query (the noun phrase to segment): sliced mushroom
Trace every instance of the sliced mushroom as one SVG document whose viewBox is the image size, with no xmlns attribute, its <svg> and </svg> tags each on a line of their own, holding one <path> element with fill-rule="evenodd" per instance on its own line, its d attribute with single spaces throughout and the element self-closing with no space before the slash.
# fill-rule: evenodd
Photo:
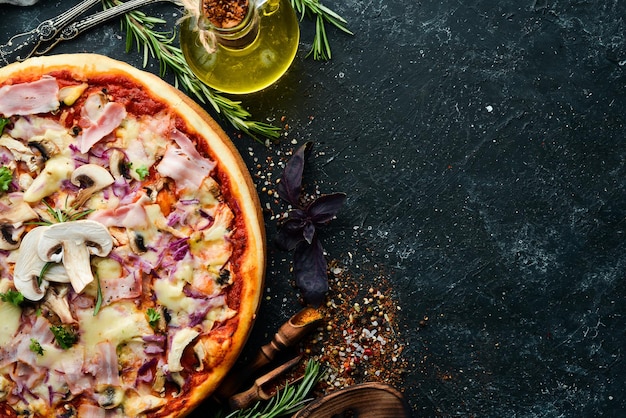
<svg viewBox="0 0 626 418">
<path fill-rule="evenodd" d="M 58 154 L 60 151 L 60 149 L 56 143 L 48 138 L 44 137 L 34 137 L 27 143 L 30 147 L 36 150 L 39 155 L 38 161 L 41 166 L 48 160 L 53 156 Z"/>
<path fill-rule="evenodd" d="M 102 385 L 102 387 L 98 387 L 95 394 L 98 403 L 102 408 L 107 409 L 112 409 L 117 407 L 123 402 L 124 398 L 124 389 L 110 385 Z"/>
<path fill-rule="evenodd" d="M 68 324 L 75 323 L 76 321 L 73 316 L 69 307 L 69 303 L 67 299 L 67 295 L 69 290 L 68 286 L 64 285 L 57 286 L 53 286 L 49 288 L 43 300 L 43 305 L 47 307 L 51 311 L 57 315 L 63 324 Z M 62 265 L 58 265 L 59 267 L 63 267 Z"/>
<path fill-rule="evenodd" d="M 199 335 L 198 331 L 192 328 L 182 328 L 174 335 L 168 355 L 167 360 L 168 371 L 171 373 L 179 372 L 183 370 L 183 366 L 181 364 L 181 358 L 186 347 Z"/>
<path fill-rule="evenodd" d="M 3 135 L 0 139 L 0 145 L 8 149 L 12 154 L 15 160 L 19 161 L 23 161 L 27 166 L 30 171 L 33 172 L 39 169 L 37 162 L 37 158 L 31 149 L 21 142 L 7 135 Z"/>
<path fill-rule="evenodd" d="M 112 238 L 105 226 L 93 220 L 80 220 L 50 225 L 42 232 L 37 248 L 38 257 L 45 261 L 50 261 L 63 264 L 74 290 L 78 293 L 82 292 L 87 284 L 94 280 L 90 259 L 90 255 L 104 256 L 108 255 L 112 248 Z"/>
<path fill-rule="evenodd" d="M 24 227 L 16 227 L 10 224 L 0 224 L 0 249 L 5 250 L 13 250 L 19 248 L 21 236 L 24 230 Z"/>
<path fill-rule="evenodd" d="M 121 151 L 115 148 L 111 153 L 109 160 L 109 168 L 112 174 L 115 179 L 123 178 L 130 179 L 129 167 L 125 159 L 125 154 Z"/>
<path fill-rule="evenodd" d="M 79 167 L 73 172 L 70 181 L 75 185 L 81 188 L 75 199 L 74 204 L 75 207 L 80 207 L 95 193 L 114 183 L 114 179 L 107 169 L 95 164 L 86 164 Z"/>
<path fill-rule="evenodd" d="M 43 233 L 48 227 L 44 226 L 40 226 L 33 229 L 24 236 L 19 251 L 14 270 L 14 284 L 17 290 L 28 300 L 35 301 L 42 299 L 46 292 L 48 284 L 47 280 L 42 280 L 39 286 L 37 282 L 45 263 L 41 258 L 37 256 L 37 244 L 40 240 Z"/>
<path fill-rule="evenodd" d="M 136 231 L 128 229 L 128 234 L 130 247 L 133 252 L 137 254 L 141 254 L 146 253 L 147 249 L 144 237 L 144 235 Z"/>
<path fill-rule="evenodd" d="M 37 246 L 45 230 L 49 228 L 48 226 L 40 226 L 31 230 L 23 237 L 15 264 L 14 273 L 14 284 L 17 290 L 21 292 L 26 298 L 32 301 L 37 301 L 43 298 L 45 294 L 50 282 L 69 283 L 69 278 L 63 265 L 53 265 L 46 268 L 46 262 L 39 257 L 37 251 Z M 45 268 L 45 273 L 42 278 L 41 275 Z"/>
<path fill-rule="evenodd" d="M 0 215 L 0 249 L 7 250 L 11 250 L 19 248 L 21 236 L 24 230 L 23 223 L 29 220 L 37 218 L 37 214 L 26 202 L 19 202 L 10 206 L 8 210 L 6 208 Z"/>
</svg>

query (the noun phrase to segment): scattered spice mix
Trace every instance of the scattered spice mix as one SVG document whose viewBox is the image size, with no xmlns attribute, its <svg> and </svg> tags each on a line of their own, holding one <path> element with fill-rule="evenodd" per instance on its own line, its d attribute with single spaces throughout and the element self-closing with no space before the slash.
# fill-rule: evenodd
<svg viewBox="0 0 626 418">
<path fill-rule="evenodd" d="M 386 277 L 381 274 L 367 280 L 357 277 L 353 277 L 347 269 L 339 265 L 337 261 L 331 261 L 330 266 L 330 291 L 326 303 L 321 309 L 325 320 L 324 325 L 304 348 L 305 354 L 317 357 L 327 372 L 323 381 L 322 390 L 326 392 L 363 382 L 384 382 L 401 390 L 403 380 L 408 364 L 403 355 L 405 344 L 395 321 L 400 308 L 391 296 L 392 291 Z"/>
<path fill-rule="evenodd" d="M 394 297 L 394 292 L 387 275 L 381 271 L 368 271 L 368 277 L 357 276 L 337 260 L 330 260 L 329 265 L 329 291 L 324 304 L 319 308 L 324 317 L 323 325 L 300 345 L 304 359 L 318 359 L 326 373 L 316 390 L 315 396 L 320 396 L 348 386 L 364 382 L 384 382 L 402 391 L 404 378 L 409 365 L 408 361 L 403 355 L 406 344 L 397 321 L 401 309 Z M 280 221 L 286 214 L 284 204 L 277 195 L 276 187 L 286 161 L 292 155 L 291 151 L 284 152 L 276 150 L 276 154 L 261 160 L 254 156 L 254 152 L 249 148 L 249 156 L 253 158 L 256 178 L 264 210 L 270 221 Z M 315 188 L 310 198 L 318 197 L 322 193 Z M 322 156 L 323 152 L 317 152 L 316 156 Z M 298 142 L 292 141 L 293 146 Z"/>
<path fill-rule="evenodd" d="M 203 0 L 202 6 L 205 17 L 216 27 L 221 28 L 232 28 L 242 22 L 248 11 L 248 0 Z"/>
</svg>

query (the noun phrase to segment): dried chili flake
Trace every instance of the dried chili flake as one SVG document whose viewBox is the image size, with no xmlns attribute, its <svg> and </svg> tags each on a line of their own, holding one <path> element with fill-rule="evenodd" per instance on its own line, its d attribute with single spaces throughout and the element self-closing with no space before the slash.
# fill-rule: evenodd
<svg viewBox="0 0 626 418">
<path fill-rule="evenodd" d="M 203 11 L 205 16 L 215 27 L 222 28 L 231 28 L 236 26 L 242 22 L 248 11 L 249 4 L 248 0 L 203 0 Z"/>
</svg>

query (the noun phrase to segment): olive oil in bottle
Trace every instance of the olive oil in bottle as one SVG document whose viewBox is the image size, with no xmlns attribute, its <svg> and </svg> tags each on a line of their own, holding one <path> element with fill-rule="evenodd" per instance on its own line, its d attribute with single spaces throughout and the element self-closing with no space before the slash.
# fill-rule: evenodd
<svg viewBox="0 0 626 418">
<path fill-rule="evenodd" d="M 186 60 L 194 74 L 207 85 L 221 92 L 237 94 L 245 94 L 255 92 L 265 88 L 278 80 L 288 69 L 296 54 L 299 40 L 299 22 L 289 0 L 247 0 L 248 6 L 246 15 L 238 24 L 229 28 L 216 27 L 206 17 L 203 7 L 199 18 L 187 18 L 181 23 L 180 34 L 181 48 Z"/>
</svg>

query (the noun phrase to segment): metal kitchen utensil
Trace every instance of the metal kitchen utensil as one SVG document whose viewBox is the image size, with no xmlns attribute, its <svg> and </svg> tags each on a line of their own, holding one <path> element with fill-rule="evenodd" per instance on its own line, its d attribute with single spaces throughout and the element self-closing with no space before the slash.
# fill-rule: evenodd
<svg viewBox="0 0 626 418">
<path fill-rule="evenodd" d="M 182 4 L 177 0 L 130 0 L 110 8 L 101 11 L 77 21 L 73 21 L 101 0 L 84 0 L 78 4 L 56 16 L 41 23 L 35 28 L 29 31 L 17 34 L 12 37 L 4 44 L 0 46 L 0 61 L 5 65 L 15 61 L 23 61 L 31 56 L 42 55 L 48 52 L 60 42 L 72 39 L 84 31 L 106 21 L 143 6 L 163 1 L 167 1 L 178 5 Z"/>
</svg>

